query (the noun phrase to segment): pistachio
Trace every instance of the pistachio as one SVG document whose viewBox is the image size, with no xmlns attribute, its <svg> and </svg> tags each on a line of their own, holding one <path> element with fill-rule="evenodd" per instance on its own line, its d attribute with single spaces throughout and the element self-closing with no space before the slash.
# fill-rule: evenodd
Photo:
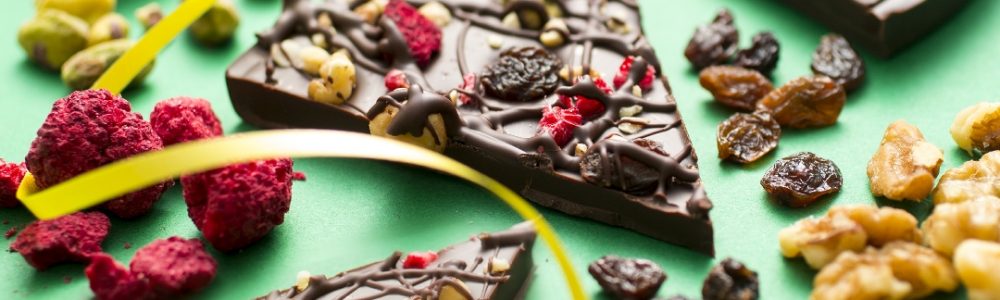
<svg viewBox="0 0 1000 300">
<path fill-rule="evenodd" d="M 238 12 L 234 4 L 229 0 L 217 0 L 208 11 L 193 23 L 189 26 L 189 31 L 196 40 L 207 45 L 218 45 L 231 39 L 235 32 L 240 22 Z"/>
<path fill-rule="evenodd" d="M 163 12 L 161 7 L 157 2 L 152 2 L 139 8 L 134 13 L 136 18 L 142 25 L 147 30 L 152 27 L 160 21 L 163 17 Z"/>
<path fill-rule="evenodd" d="M 57 10 L 47 10 L 39 14 L 35 19 L 23 24 L 18 33 L 18 41 L 21 47 L 33 61 L 46 68 L 57 70 L 74 54 L 87 47 L 87 23 L 77 17 L 65 12 Z"/>
<path fill-rule="evenodd" d="M 384 4 L 377 0 L 370 0 L 365 3 L 358 6 L 354 9 L 354 13 L 360 16 L 364 20 L 370 24 L 375 24 L 384 11 L 385 7 Z"/>
<path fill-rule="evenodd" d="M 127 20 L 122 15 L 115 13 L 110 13 L 97 20 L 91 27 L 87 37 L 88 42 L 88 46 L 93 46 L 111 40 L 121 39 L 127 37 L 129 29 Z"/>
<path fill-rule="evenodd" d="M 69 87 L 75 90 L 89 89 L 97 79 L 119 58 L 129 49 L 133 46 L 133 42 L 124 39 L 120 39 L 99 44 L 81 51 L 73 56 L 62 66 L 61 73 L 61 77 L 64 83 Z M 153 62 L 143 68 L 131 83 L 133 85 L 140 83 L 153 67 Z"/>
<path fill-rule="evenodd" d="M 310 99 L 321 102 L 338 105 L 344 103 L 351 96 L 356 85 L 356 78 L 355 67 L 346 50 L 341 49 L 330 56 L 321 66 L 319 70 L 319 74 L 321 78 L 311 81 L 308 87 L 308 95 Z"/>
<path fill-rule="evenodd" d="M 116 0 L 36 0 L 36 8 L 40 15 L 45 10 L 53 9 L 65 12 L 80 18 L 89 23 L 93 23 L 103 16 L 113 11 L 116 5 Z"/>
<path fill-rule="evenodd" d="M 631 106 L 623 107 L 619 109 L 619 116 L 623 118 L 628 117 L 632 117 L 636 115 L 637 115 L 643 111 L 643 107 L 639 105 L 633 105 Z"/>
<path fill-rule="evenodd" d="M 521 28 L 521 24 L 519 19 L 517 15 L 514 13 L 508 13 L 502 20 L 502 24 L 506 27 L 510 28 L 519 29 Z"/>
<path fill-rule="evenodd" d="M 549 20 L 545 25 L 540 36 L 540 42 L 547 47 L 557 47 L 564 44 L 569 34 L 569 30 L 564 20 L 560 18 L 555 18 Z"/>
<path fill-rule="evenodd" d="M 503 39 L 499 36 L 494 34 L 491 34 L 487 36 L 487 42 L 492 49 L 498 49 L 502 47 L 503 43 Z"/>
<path fill-rule="evenodd" d="M 299 51 L 298 56 L 301 57 L 303 64 L 303 71 L 311 75 L 319 75 L 319 70 L 324 63 L 329 59 L 330 55 L 326 50 L 315 46 L 309 46 Z"/>
<path fill-rule="evenodd" d="M 448 8 L 439 2 L 437 1 L 432 1 L 427 3 L 423 5 L 418 9 L 419 13 L 425 17 L 436 25 L 440 28 L 445 26 L 452 20 L 452 16 Z"/>
</svg>

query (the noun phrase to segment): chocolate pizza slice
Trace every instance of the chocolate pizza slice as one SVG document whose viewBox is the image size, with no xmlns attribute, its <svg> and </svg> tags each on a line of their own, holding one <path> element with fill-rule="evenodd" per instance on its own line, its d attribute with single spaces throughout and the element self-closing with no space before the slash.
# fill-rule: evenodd
<svg viewBox="0 0 1000 300">
<path fill-rule="evenodd" d="M 233 106 L 245 121 L 266 128 L 323 128 L 367 132 L 440 151 L 495 178 L 537 204 L 631 230 L 708 254 L 714 254 L 712 222 L 709 215 L 712 205 L 705 192 L 697 166 L 697 157 L 655 53 L 642 32 L 638 5 L 632 0 L 550 0 L 328 1 L 287 0 L 275 26 L 258 34 L 258 42 L 227 69 L 227 81 Z"/>
<path fill-rule="evenodd" d="M 436 252 L 412 253 L 405 257 L 397 251 L 384 260 L 376 262 L 329 277 L 320 275 L 311 277 L 291 288 L 272 292 L 257 299 L 441 299 L 464 300 L 493 299 L 512 299 L 523 297 L 522 291 L 533 270 L 531 251 L 536 235 L 533 223 L 525 222 L 504 231 L 475 236 L 464 242 L 453 245 Z"/>
</svg>

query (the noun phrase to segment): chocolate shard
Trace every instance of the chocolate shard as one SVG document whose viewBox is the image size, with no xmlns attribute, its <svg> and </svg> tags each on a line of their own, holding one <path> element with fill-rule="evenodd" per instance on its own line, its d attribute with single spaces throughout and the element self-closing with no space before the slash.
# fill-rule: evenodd
<svg viewBox="0 0 1000 300">
<path fill-rule="evenodd" d="M 370 119 L 390 107 L 396 114 L 386 131 L 389 135 L 403 133 L 418 137 L 427 131 L 433 135 L 429 143 L 442 148 L 444 154 L 491 176 L 536 204 L 631 230 L 714 256 L 713 228 L 709 215 L 713 205 L 706 195 L 697 166 L 697 157 L 657 57 L 642 31 L 638 6 L 634 0 L 495 1 L 437 0 L 450 11 L 450 22 L 440 22 L 441 48 L 423 66 L 412 59 L 409 47 L 426 47 L 422 44 L 411 45 L 388 17 L 368 22 L 352 10 L 364 8 L 365 1 L 332 1 L 285 0 L 285 8 L 274 27 L 258 34 L 258 43 L 240 57 L 226 70 L 227 83 L 234 108 L 246 122 L 265 128 L 319 128 L 369 132 Z M 283 41 L 316 45 L 331 50 L 347 49 L 356 68 L 356 87 L 344 104 L 335 105 L 309 100 L 308 85 L 317 78 L 290 62 L 289 54 L 280 47 Z M 544 111 L 557 111 L 553 106 L 561 106 L 568 119 L 545 124 L 574 123 L 574 108 L 579 110 L 577 127 L 539 130 Z M 494 88 L 516 88 L 507 95 L 531 95 L 515 99 L 503 99 L 484 88 L 486 82 Z M 390 80 L 395 90 L 388 90 L 385 77 L 393 69 L 405 74 L 405 84 Z M 432 116 L 443 118 L 444 130 L 429 130 Z M 550 30 L 560 31 L 554 44 Z M 406 1 L 415 7 L 427 1 Z M 331 23 L 335 33 L 320 27 Z M 447 138 L 435 136 L 446 131 Z M 561 136 L 557 143 L 553 131 Z"/>
<path fill-rule="evenodd" d="M 523 296 L 522 291 L 534 268 L 531 253 L 536 234 L 533 222 L 524 222 L 504 231 L 480 234 L 460 243 L 452 245 L 437 252 L 437 258 L 424 268 L 403 268 L 403 255 L 397 251 L 384 260 L 363 266 L 329 277 L 321 275 L 312 276 L 304 288 L 295 287 L 274 291 L 257 299 L 265 300 L 294 299 L 300 300 L 320 299 L 438 299 L 445 294 L 452 293 L 466 299 L 515 299 Z"/>
<path fill-rule="evenodd" d="M 863 45 L 872 52 L 884 57 L 889 56 L 910 45 L 942 24 L 962 8 L 969 0 L 797 0 L 782 0 L 787 4 L 820 21 L 833 30 Z"/>
</svg>

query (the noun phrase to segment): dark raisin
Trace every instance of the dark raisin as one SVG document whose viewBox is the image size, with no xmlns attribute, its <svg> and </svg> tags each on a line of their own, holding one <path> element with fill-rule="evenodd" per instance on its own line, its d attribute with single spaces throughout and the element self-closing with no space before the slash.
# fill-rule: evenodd
<svg viewBox="0 0 1000 300">
<path fill-rule="evenodd" d="M 702 87 L 709 91 L 718 102 L 728 107 L 739 110 L 748 111 L 753 111 L 758 100 L 770 92 L 773 88 L 771 82 L 763 75 L 755 70 L 734 66 L 712 66 L 702 70 L 699 75 L 699 80 Z"/>
<path fill-rule="evenodd" d="M 757 102 L 758 109 L 770 111 L 773 117 L 783 126 L 797 128 L 818 127 L 831 125 L 835 123 L 841 111 L 846 100 L 846 94 L 842 87 L 827 76 L 810 76 L 797 78 L 774 90 Z"/>
<path fill-rule="evenodd" d="M 756 272 L 748 268 L 743 264 L 730 258 L 726 258 L 717 265 L 713 267 L 704 281 L 702 292 L 703 300 L 749 300 L 758 299 L 759 293 L 759 281 Z"/>
<path fill-rule="evenodd" d="M 650 299 L 655 296 L 660 287 L 667 277 L 661 268 L 654 262 L 643 259 L 629 259 L 612 256 L 605 256 L 590 264 L 588 271 L 606 292 L 612 294 L 618 299 L 632 299 L 641 300 Z"/>
<path fill-rule="evenodd" d="M 766 191 L 781 204 L 791 207 L 804 207 L 814 202 L 822 196 L 838 192 L 842 186 L 843 180 L 840 170 L 832 161 L 819 157 L 809 152 L 802 152 L 778 160 L 765 174 L 760 183 Z"/>
<path fill-rule="evenodd" d="M 507 50 L 501 53 L 499 59 L 491 65 L 487 66 L 482 74 L 481 82 L 487 93 L 493 96 L 509 101 L 524 102 L 538 100 L 553 92 L 559 82 L 558 71 L 562 68 L 562 63 L 559 58 L 543 49 L 535 47 L 525 47 Z"/>
<path fill-rule="evenodd" d="M 695 31 L 685 50 L 685 57 L 691 62 L 695 69 L 699 70 L 711 65 L 723 64 L 736 52 L 739 39 L 738 30 L 734 27 L 732 15 L 727 9 L 724 9 L 717 14 L 712 23 L 699 26 Z"/>
<path fill-rule="evenodd" d="M 751 114 L 743 113 L 736 113 L 720 124 L 717 133 L 717 145 L 719 158 L 740 163 L 748 163 L 756 161 L 777 147 L 781 132 L 780 125 L 767 113 L 762 111 Z"/>
<path fill-rule="evenodd" d="M 615 153 L 615 147 L 609 147 L 613 143 L 618 143 L 623 147 L 638 147 L 662 155 L 667 156 L 659 143 L 646 139 L 636 139 L 631 142 L 612 139 L 607 139 L 598 142 L 591 146 L 580 161 L 581 169 L 581 175 L 586 181 L 600 186 L 616 188 L 632 194 L 645 195 L 653 192 L 660 178 L 660 171 L 621 153 Z"/>
<path fill-rule="evenodd" d="M 779 59 L 779 52 L 780 46 L 774 35 L 770 32 L 762 32 L 753 36 L 752 40 L 752 44 L 750 48 L 740 50 L 736 55 L 734 62 L 735 65 L 750 69 L 756 70 L 764 74 L 769 76 L 776 66 Z"/>
<path fill-rule="evenodd" d="M 813 54 L 811 67 L 815 75 L 816 74 L 828 76 L 841 85 L 848 91 L 854 90 L 861 84 L 865 77 L 865 67 L 861 58 L 851 46 L 845 38 L 837 34 L 827 34 L 822 37 L 820 44 Z"/>
</svg>

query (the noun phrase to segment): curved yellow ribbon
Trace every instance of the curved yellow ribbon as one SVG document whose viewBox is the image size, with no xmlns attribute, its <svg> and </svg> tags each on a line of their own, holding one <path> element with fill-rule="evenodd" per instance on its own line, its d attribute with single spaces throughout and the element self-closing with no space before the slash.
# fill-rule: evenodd
<svg viewBox="0 0 1000 300">
<path fill-rule="evenodd" d="M 432 151 L 408 144 L 363 134 L 339 131 L 297 129 L 252 132 L 174 145 L 159 151 L 144 153 L 106 165 L 44 190 L 39 190 L 29 173 L 22 182 L 17 195 L 24 205 L 40 219 L 51 219 L 91 207 L 133 191 L 187 174 L 202 172 L 232 164 L 279 157 L 329 157 L 373 159 L 419 166 L 449 174 L 476 184 L 495 194 L 525 219 L 534 221 L 538 233 L 549 247 L 562 270 L 569 288 L 574 299 L 587 299 L 572 265 L 555 232 L 538 211 L 517 194 L 498 182 L 467 166 L 452 159 Z"/>
</svg>

